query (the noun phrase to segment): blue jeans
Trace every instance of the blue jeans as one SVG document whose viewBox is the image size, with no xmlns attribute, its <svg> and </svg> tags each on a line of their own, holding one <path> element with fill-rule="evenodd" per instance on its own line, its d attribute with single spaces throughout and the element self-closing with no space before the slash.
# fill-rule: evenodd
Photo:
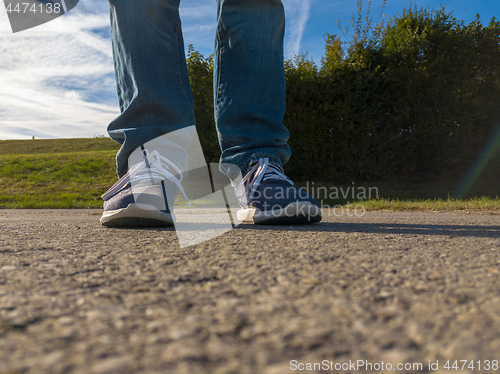
<svg viewBox="0 0 500 374">
<path fill-rule="evenodd" d="M 220 163 L 237 165 L 244 175 L 252 163 L 263 157 L 280 166 L 289 160 L 291 151 L 287 143 L 289 133 L 282 121 L 285 110 L 285 83 L 283 57 L 284 11 L 281 0 L 217 0 L 217 32 L 215 46 L 214 77 L 214 99 L 215 123 L 222 153 Z M 180 0 L 110 0 L 112 41 L 118 94 L 121 114 L 108 125 L 108 134 L 122 145 L 117 154 L 117 172 L 120 177 L 127 172 L 129 155 L 143 144 L 170 132 L 195 125 L 192 96 L 186 62 L 179 10 Z M 168 144 L 172 161 L 183 167 L 183 151 L 187 144 L 181 141 L 176 144 Z M 233 180 L 240 170 L 225 167 L 223 171 Z"/>
</svg>

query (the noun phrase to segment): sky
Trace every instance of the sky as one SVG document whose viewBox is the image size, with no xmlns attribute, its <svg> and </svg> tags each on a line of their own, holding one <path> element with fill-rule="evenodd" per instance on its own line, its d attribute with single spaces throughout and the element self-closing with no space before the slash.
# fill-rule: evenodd
<svg viewBox="0 0 500 374">
<path fill-rule="evenodd" d="M 28 30 L 12 33 L 5 7 L 0 3 L 0 139 L 63 138 L 88 137 L 107 135 L 106 127 L 119 113 L 111 48 L 108 3 L 104 0 L 80 0 L 77 6 L 67 14 L 52 21 Z M 285 7 L 286 19 L 285 44 L 285 58 L 306 53 L 319 64 L 324 51 L 324 33 L 339 34 L 338 19 L 342 28 L 348 26 L 352 14 L 357 12 L 356 0 L 282 0 Z M 180 10 L 185 44 L 193 44 L 195 49 L 207 56 L 213 52 L 215 29 L 216 0 L 181 0 Z M 416 1 L 418 7 L 439 9 L 442 5 L 457 18 L 469 23 L 479 14 L 484 25 L 493 17 L 500 19 L 500 2 L 496 0 L 451 0 L 446 3 L 433 0 Z M 386 19 L 409 6 L 411 2 L 388 0 L 383 12 Z M 381 12 L 382 0 L 372 0 L 371 14 L 376 22 Z"/>
</svg>

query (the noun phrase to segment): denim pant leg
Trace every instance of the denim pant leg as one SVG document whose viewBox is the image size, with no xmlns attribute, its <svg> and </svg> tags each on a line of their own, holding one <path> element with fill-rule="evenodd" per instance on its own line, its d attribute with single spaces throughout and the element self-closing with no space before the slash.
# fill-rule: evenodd
<svg viewBox="0 0 500 374">
<path fill-rule="evenodd" d="M 111 19 L 111 33 L 119 102 L 121 114 L 108 125 L 108 132 L 111 138 L 122 144 L 117 156 L 117 172 L 120 177 L 128 170 L 128 158 L 134 150 L 149 141 L 158 149 L 163 148 L 168 149 L 167 157 L 184 170 L 186 160 L 186 149 L 190 140 L 189 135 L 184 139 L 178 139 L 176 143 L 161 136 L 173 131 L 192 126 L 194 131 L 194 122 L 193 100 L 186 63 L 179 11 L 180 0 L 109 0 Z"/>
<path fill-rule="evenodd" d="M 282 121 L 285 111 L 285 83 L 283 45 L 285 22 L 284 9 L 281 0 L 218 0 L 217 28 L 214 79 L 214 100 L 216 125 L 222 152 L 221 162 L 238 166 L 244 175 L 250 165 L 261 157 L 268 157 L 271 162 L 281 165 L 288 161 L 291 151 L 287 143 L 289 133 Z M 222 165 L 221 170 L 234 180 L 237 175 L 238 170 Z"/>
</svg>

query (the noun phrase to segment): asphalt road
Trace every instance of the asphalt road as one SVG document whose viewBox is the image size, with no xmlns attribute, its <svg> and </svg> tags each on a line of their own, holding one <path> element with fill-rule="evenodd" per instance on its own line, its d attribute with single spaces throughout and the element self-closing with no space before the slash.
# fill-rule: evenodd
<svg viewBox="0 0 500 374">
<path fill-rule="evenodd" d="M 181 248 L 174 229 L 112 229 L 99 226 L 99 210 L 0 210 L 0 373 L 118 373 L 249 373 L 261 374 L 351 372 L 388 372 L 491 373 L 500 372 L 500 216 L 487 213 L 368 213 L 362 217 L 325 213 L 324 222 L 310 226 L 294 227 L 285 226 L 265 227 L 245 224 L 223 235 L 197 245 Z"/>
</svg>

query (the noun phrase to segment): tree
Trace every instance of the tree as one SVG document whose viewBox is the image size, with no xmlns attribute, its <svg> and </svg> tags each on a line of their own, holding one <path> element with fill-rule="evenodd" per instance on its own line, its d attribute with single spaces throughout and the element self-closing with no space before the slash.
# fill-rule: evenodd
<svg viewBox="0 0 500 374">
<path fill-rule="evenodd" d="M 214 71 L 213 54 L 206 58 L 200 53 L 194 50 L 193 44 L 188 45 L 187 59 L 187 63 L 193 97 L 196 123 L 197 130 L 207 163 L 218 162 L 220 154 L 220 149 L 216 133 L 214 129 L 215 125 L 213 105 L 214 101 L 213 90 L 213 69 Z"/>
</svg>

